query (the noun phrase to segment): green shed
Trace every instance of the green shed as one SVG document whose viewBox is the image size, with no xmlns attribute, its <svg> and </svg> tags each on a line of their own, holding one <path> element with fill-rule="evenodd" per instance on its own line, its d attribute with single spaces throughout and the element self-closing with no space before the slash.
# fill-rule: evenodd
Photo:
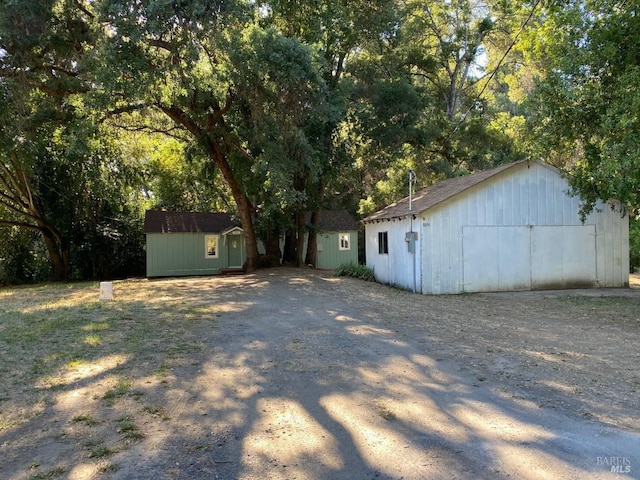
<svg viewBox="0 0 640 480">
<path fill-rule="evenodd" d="M 196 213 L 149 210 L 145 214 L 144 232 L 146 236 L 146 269 L 147 277 L 203 275 L 219 274 L 226 270 L 241 269 L 246 259 L 246 252 L 243 231 L 230 213 Z"/>
<path fill-rule="evenodd" d="M 322 210 L 320 214 L 317 241 L 317 263 L 316 268 L 321 269 L 334 269 L 344 263 L 351 262 L 358 263 L 358 237 L 359 223 L 345 210 Z M 309 217 L 306 222 L 309 223 Z"/>
</svg>

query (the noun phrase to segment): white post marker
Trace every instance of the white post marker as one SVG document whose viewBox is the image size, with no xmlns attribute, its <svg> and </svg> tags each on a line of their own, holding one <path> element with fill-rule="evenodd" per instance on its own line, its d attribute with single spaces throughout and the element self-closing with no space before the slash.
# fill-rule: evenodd
<svg viewBox="0 0 640 480">
<path fill-rule="evenodd" d="M 113 298 L 113 289 L 112 282 L 100 282 L 100 294 L 99 299 L 102 300 L 112 300 Z"/>
</svg>

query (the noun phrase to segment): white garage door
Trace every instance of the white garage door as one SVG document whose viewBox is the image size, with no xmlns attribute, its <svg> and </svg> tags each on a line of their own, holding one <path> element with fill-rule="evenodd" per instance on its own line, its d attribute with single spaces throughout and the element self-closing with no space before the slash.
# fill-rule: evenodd
<svg viewBox="0 0 640 480">
<path fill-rule="evenodd" d="M 595 236 L 595 225 L 579 226 L 471 226 L 463 228 L 463 291 L 468 292 L 522 290 L 553 288 L 565 288 L 596 285 Z"/>
<path fill-rule="evenodd" d="M 530 230 L 528 226 L 512 226 L 508 227 L 463 227 L 463 264 L 464 292 L 513 290 L 530 290 L 531 279 L 530 246 Z"/>
<path fill-rule="evenodd" d="M 583 226 L 537 226 L 531 229 L 531 256 L 532 260 L 531 275 L 532 289 L 575 288 L 596 286 L 596 260 L 595 225 L 585 225 Z"/>
</svg>

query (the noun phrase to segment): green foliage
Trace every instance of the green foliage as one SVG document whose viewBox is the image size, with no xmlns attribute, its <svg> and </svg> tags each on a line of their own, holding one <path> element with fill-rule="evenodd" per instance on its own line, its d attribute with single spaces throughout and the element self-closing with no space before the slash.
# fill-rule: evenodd
<svg viewBox="0 0 640 480">
<path fill-rule="evenodd" d="M 353 83 L 348 74 L 352 61 L 366 46 L 389 34 L 396 27 L 395 2 L 391 0 L 336 2 L 331 1 L 311 2 L 293 2 L 277 0 L 266 5 L 259 23 L 266 29 L 274 29 L 285 37 L 294 39 L 307 48 L 311 55 L 313 69 L 321 80 L 312 82 L 320 87 L 306 103 L 311 107 L 304 117 L 297 115 L 297 128 L 287 130 L 295 135 L 284 136 L 270 135 L 280 147 L 265 149 L 265 156 L 258 161 L 266 174 L 265 187 L 276 186 L 275 190 L 265 189 L 264 201 L 260 202 L 260 229 L 264 231 L 275 225 L 277 230 L 289 230 L 288 240 L 296 237 L 300 222 L 294 221 L 307 211 L 329 208 L 347 208 L 354 211 L 362 191 L 361 181 L 354 177 L 353 158 L 348 151 L 351 143 L 343 127 L 353 92 Z M 310 240 L 305 263 L 313 263 L 314 245 Z M 300 258 L 289 260 L 303 263 L 302 252 L 296 252 Z M 307 87 L 298 90 L 302 92 L 309 91 Z M 292 109 L 294 116 L 299 109 Z M 278 124 L 288 125 L 286 121 Z"/>
<path fill-rule="evenodd" d="M 396 0 L 332 2 L 194 0 L 190 2 L 105 0 L 5 1 L 0 10 L 0 163 L 0 237 L 0 282 L 37 281 L 50 269 L 55 278 L 106 278 L 141 273 L 144 265 L 141 219 L 145 208 L 236 211 L 243 224 L 250 257 L 257 257 L 255 233 L 272 240 L 288 229 L 295 239 L 302 212 L 339 207 L 366 214 L 407 194 L 407 171 L 417 172 L 417 189 L 443 178 L 478 171 L 521 158 L 525 152 L 571 169 L 572 188 L 584 198 L 587 212 L 598 198 L 617 198 L 632 211 L 640 201 L 640 94 L 637 90 L 640 21 L 632 4 L 610 0 L 582 0 L 575 2 L 540 2 Z M 44 248 L 49 253 L 51 268 L 42 262 Z"/>
<path fill-rule="evenodd" d="M 334 274 L 336 276 L 347 276 L 357 278 L 366 281 L 375 281 L 375 279 L 373 271 L 364 265 L 353 262 L 350 262 L 342 264 L 335 269 Z"/>
<path fill-rule="evenodd" d="M 512 25 L 525 16 L 516 7 L 510 8 L 503 2 L 483 2 L 467 1 L 447 3 L 416 0 L 405 3 L 398 11 L 399 17 L 396 29 L 389 35 L 370 45 L 351 60 L 350 74 L 355 86 L 355 102 L 351 104 L 348 130 L 353 139 L 352 153 L 357 159 L 356 164 L 365 187 L 361 195 L 360 212 L 365 213 L 407 196 L 407 175 L 410 168 L 417 174 L 418 186 L 425 186 L 444 178 L 482 170 L 521 158 L 523 154 L 516 136 L 520 131 L 504 127 L 506 120 L 495 101 L 496 96 L 493 90 L 484 88 L 488 80 L 482 78 L 485 66 L 492 66 L 493 50 L 505 49 L 510 32 L 495 25 Z M 482 62 L 482 56 L 488 53 L 490 57 Z"/>
<path fill-rule="evenodd" d="M 640 42 L 640 20 L 632 3 L 609 0 L 587 0 L 569 5 L 551 5 L 549 11 L 556 25 L 553 35 L 543 37 L 546 42 L 548 55 L 546 77 L 540 81 L 529 102 L 532 152 L 541 156 L 554 159 L 556 163 L 565 166 L 571 172 L 570 181 L 573 188 L 585 201 L 584 213 L 590 213 L 598 199 L 607 200 L 616 199 L 632 211 L 640 207 L 640 124 L 637 113 L 640 108 L 640 94 L 637 88 L 637 80 L 640 74 L 640 59 L 637 46 Z"/>
<path fill-rule="evenodd" d="M 47 251 L 53 266 L 55 279 L 80 278 L 104 278 L 141 273 L 143 241 L 135 183 L 137 178 L 118 150 L 108 130 L 97 126 L 81 115 L 77 108 L 43 98 L 33 92 L 27 92 L 24 100 L 30 111 L 11 116 L 13 105 L 6 105 L 3 111 L 6 128 L 2 137 L 4 148 L 0 149 L 0 160 L 5 168 L 0 173 L 0 226 L 6 235 L 13 236 L 17 243 L 7 243 L 0 256 L 5 280 L 14 283 L 39 281 L 50 267 L 43 264 L 43 252 Z M 15 227 L 29 228 L 29 235 L 24 233 L 18 237 Z M 14 89 L 14 100 L 23 94 Z M 39 231 L 43 237 L 33 236 Z M 30 98 L 36 95 L 37 103 Z"/>
<path fill-rule="evenodd" d="M 174 138 L 145 134 L 147 135 L 135 135 L 127 145 L 135 145 L 137 151 L 130 154 L 137 156 L 140 167 L 144 172 L 145 189 L 149 199 L 148 208 L 182 211 L 233 211 L 234 207 L 232 196 L 222 180 L 219 172 L 193 142 L 184 142 Z"/>
<path fill-rule="evenodd" d="M 138 430 L 140 429 L 135 423 L 131 415 L 126 415 L 117 419 L 118 430 L 126 439 L 133 440 L 139 440 L 144 438 L 144 434 Z"/>
<path fill-rule="evenodd" d="M 29 476 L 29 480 L 48 480 L 58 478 L 63 476 L 66 472 L 65 467 L 54 467 L 46 471 L 33 474 Z"/>
<path fill-rule="evenodd" d="M 4 246 L 0 251 L 0 285 L 9 284 L 35 283 L 47 280 L 51 277 L 51 267 L 49 263 L 45 246 L 38 234 L 30 230 L 13 228 L 0 228 L 0 245 Z"/>
<path fill-rule="evenodd" d="M 311 49 L 294 39 L 285 37 L 273 30 L 265 30 L 255 27 L 245 30 L 243 40 L 233 54 L 235 68 L 234 81 L 242 106 L 236 132 L 244 138 L 249 139 L 250 150 L 255 160 L 248 171 L 243 172 L 256 190 L 252 193 L 261 195 L 267 202 L 275 197 L 281 209 L 286 209 L 293 204 L 304 202 L 306 192 L 295 182 L 300 176 L 311 182 L 319 177 L 318 147 L 310 136 L 308 130 L 318 116 L 322 114 L 326 97 L 326 87 L 314 64 Z M 243 158 L 236 158 L 236 162 L 242 162 Z"/>
</svg>

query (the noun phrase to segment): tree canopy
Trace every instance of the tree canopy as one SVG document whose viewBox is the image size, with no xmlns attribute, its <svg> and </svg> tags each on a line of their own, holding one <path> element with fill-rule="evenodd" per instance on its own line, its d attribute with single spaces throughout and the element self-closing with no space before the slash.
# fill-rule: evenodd
<svg viewBox="0 0 640 480">
<path fill-rule="evenodd" d="M 598 199 L 619 199 L 631 213 L 637 211 L 640 172 L 638 123 L 639 25 L 636 5 L 622 0 L 581 0 L 577 2 L 382 0 L 372 2 L 201 0 L 187 2 L 100 0 L 1 0 L 0 7 L 0 235 L 6 247 L 0 249 L 0 281 L 32 281 L 49 273 L 56 279 L 128 275 L 127 266 L 143 266 L 141 219 L 146 208 L 235 212 L 243 227 L 250 271 L 257 266 L 259 239 L 273 255 L 281 255 L 278 239 L 286 235 L 284 259 L 296 264 L 314 263 L 317 211 L 342 207 L 364 215 L 406 194 L 407 171 L 415 170 L 419 185 L 499 165 L 529 155 L 546 159 L 566 170 L 575 193 L 584 197 L 586 213 Z M 303 251 L 303 234 L 310 233 L 306 258 Z M 304 218 L 311 211 L 311 226 Z"/>
<path fill-rule="evenodd" d="M 532 142 L 534 153 L 551 158 L 571 172 L 570 180 L 575 192 L 585 200 L 585 212 L 590 211 L 598 199 L 607 200 L 616 199 L 633 212 L 640 206 L 640 123 L 638 115 L 640 104 L 639 78 L 640 74 L 640 19 L 637 5 L 632 2 L 605 0 L 587 1 L 569 4 L 551 4 L 544 12 L 556 35 L 541 35 L 535 38 L 536 45 L 548 55 L 544 64 L 545 72 L 528 98 L 529 122 L 534 138 Z"/>
</svg>

